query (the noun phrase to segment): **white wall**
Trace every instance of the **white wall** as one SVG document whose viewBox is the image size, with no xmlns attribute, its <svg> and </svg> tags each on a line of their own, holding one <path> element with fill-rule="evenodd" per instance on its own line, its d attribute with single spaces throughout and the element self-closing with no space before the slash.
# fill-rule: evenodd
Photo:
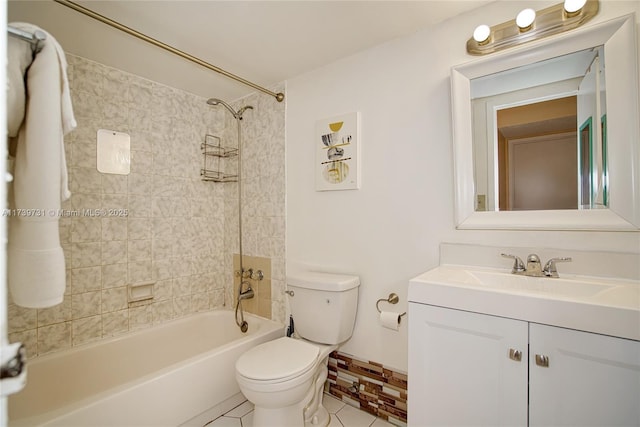
<svg viewBox="0 0 640 427">
<path fill-rule="evenodd" d="M 477 24 L 485 22 L 492 25 L 512 19 L 524 3 L 500 1 L 448 21 L 434 28 L 374 48 L 287 81 L 287 268 L 292 268 L 297 263 L 311 264 L 325 269 L 359 274 L 362 282 L 356 327 L 352 338 L 341 351 L 407 371 L 407 328 L 404 320 L 399 333 L 379 327 L 375 302 L 392 291 L 400 294 L 401 302 L 396 309 L 405 311 L 408 279 L 439 264 L 438 249 L 440 242 L 461 242 L 522 247 L 564 248 L 569 256 L 572 249 L 616 251 L 640 253 L 640 233 L 488 231 L 455 230 L 453 219 L 453 177 L 449 71 L 452 66 L 474 59 L 465 53 L 465 42 Z M 362 123 L 362 185 L 359 191 L 316 192 L 314 185 L 314 126 L 317 119 L 360 110 Z M 640 13 L 640 2 L 601 2 L 601 12 L 589 25 L 631 12 Z M 536 2 L 536 8 L 540 9 L 556 2 Z"/>
</svg>

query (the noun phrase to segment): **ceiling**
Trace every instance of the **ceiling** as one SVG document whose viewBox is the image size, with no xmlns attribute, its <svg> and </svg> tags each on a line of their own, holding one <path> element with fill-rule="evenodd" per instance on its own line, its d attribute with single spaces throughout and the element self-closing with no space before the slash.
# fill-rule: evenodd
<svg viewBox="0 0 640 427">
<path fill-rule="evenodd" d="M 507 126 L 498 128 L 498 132 L 502 134 L 506 140 L 511 140 L 528 138 L 572 132 L 576 132 L 577 124 L 577 115 L 570 115 L 561 117 L 539 121 L 517 125 Z"/>
<path fill-rule="evenodd" d="M 371 47 L 408 35 L 490 2 L 492 0 L 396 1 L 270 1 L 111 0 L 107 1 L 76 1 L 81 5 L 129 27 L 264 87 L 268 87 Z M 255 91 L 250 88 L 131 36 L 53 1 L 9 0 L 8 5 L 8 20 L 34 23 L 51 33 L 68 52 L 159 82 L 202 96 L 235 100 Z"/>
</svg>

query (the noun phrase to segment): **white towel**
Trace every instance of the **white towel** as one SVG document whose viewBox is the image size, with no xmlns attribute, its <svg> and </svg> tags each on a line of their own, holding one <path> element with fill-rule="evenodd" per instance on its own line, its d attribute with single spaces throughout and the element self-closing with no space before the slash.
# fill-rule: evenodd
<svg viewBox="0 0 640 427">
<path fill-rule="evenodd" d="M 32 53 L 28 43 L 14 37 L 8 37 L 7 43 L 8 45 L 7 53 L 8 57 L 7 80 L 7 129 L 9 137 L 16 137 L 24 119 L 26 103 L 26 95 L 24 78 L 28 67 L 32 61 Z"/>
<path fill-rule="evenodd" d="M 37 308 L 48 307 L 62 302 L 65 288 L 66 277 L 64 255 L 59 241 L 58 214 L 62 200 L 66 200 L 69 195 L 63 136 L 76 126 L 71 104 L 64 53 L 55 39 L 48 33 L 46 40 L 41 43 L 41 49 L 27 70 L 26 91 L 28 97 L 13 96 L 14 105 L 9 108 L 20 108 L 20 99 L 25 99 L 24 118 L 20 120 L 13 115 L 15 111 L 8 112 L 12 123 L 21 122 L 17 135 L 17 140 L 14 165 L 14 180 L 9 202 L 12 213 L 9 224 L 8 259 L 8 283 L 13 301 L 20 306 Z M 10 37 L 8 47 L 10 92 L 19 86 L 20 82 L 15 80 L 24 65 L 26 49 L 31 55 L 31 47 L 28 43 Z M 29 24 L 10 23 L 15 27 L 32 32 L 40 28 Z"/>
</svg>

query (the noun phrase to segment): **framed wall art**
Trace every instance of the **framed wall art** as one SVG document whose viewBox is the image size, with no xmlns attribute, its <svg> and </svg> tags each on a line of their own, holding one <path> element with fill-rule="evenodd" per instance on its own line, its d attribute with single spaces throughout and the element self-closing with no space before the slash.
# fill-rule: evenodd
<svg viewBox="0 0 640 427">
<path fill-rule="evenodd" d="M 319 191 L 360 189 L 360 115 L 358 111 L 317 121 L 314 144 L 316 145 L 316 190 Z"/>
</svg>

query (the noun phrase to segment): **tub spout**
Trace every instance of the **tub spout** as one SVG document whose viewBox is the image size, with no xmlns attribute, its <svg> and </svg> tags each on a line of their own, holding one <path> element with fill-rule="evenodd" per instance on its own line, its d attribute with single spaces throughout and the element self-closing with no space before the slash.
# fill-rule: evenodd
<svg viewBox="0 0 640 427">
<path fill-rule="evenodd" d="M 249 286 L 246 290 L 239 293 L 239 300 L 242 300 L 254 298 L 254 292 L 252 288 L 250 287 Z"/>
</svg>

